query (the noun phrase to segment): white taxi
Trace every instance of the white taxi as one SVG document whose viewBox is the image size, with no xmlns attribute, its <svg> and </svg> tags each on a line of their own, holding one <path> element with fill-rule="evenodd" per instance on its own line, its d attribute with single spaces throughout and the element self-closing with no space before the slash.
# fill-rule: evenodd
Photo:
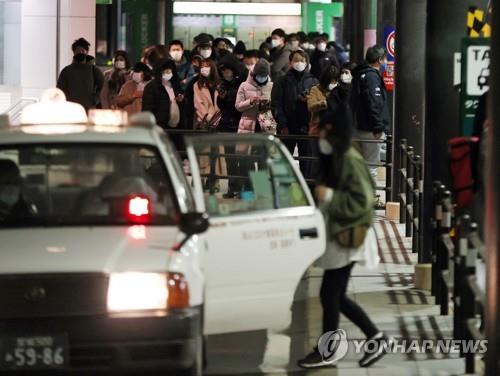
<svg viewBox="0 0 500 376">
<path fill-rule="evenodd" d="M 205 136 L 186 140 L 190 165 L 188 178 L 168 137 L 155 123 L 150 114 L 139 114 L 126 123 L 109 112 L 92 112 L 88 118 L 80 106 L 57 99 L 32 105 L 23 113 L 21 126 L 0 128 L 0 372 L 33 374 L 39 371 L 119 371 L 178 370 L 175 374 L 201 375 L 203 335 L 261 329 L 285 329 L 290 322 L 293 297 L 302 275 L 325 249 L 324 223 L 304 180 L 286 149 L 273 136 Z"/>
</svg>

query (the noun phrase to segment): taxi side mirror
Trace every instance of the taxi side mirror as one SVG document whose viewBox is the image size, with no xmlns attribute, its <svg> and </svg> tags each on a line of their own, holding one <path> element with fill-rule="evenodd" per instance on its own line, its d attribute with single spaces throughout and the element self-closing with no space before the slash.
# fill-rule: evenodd
<svg viewBox="0 0 500 376">
<path fill-rule="evenodd" d="M 190 236 L 203 233 L 207 231 L 209 227 L 209 221 L 207 213 L 201 213 L 193 212 L 191 213 L 186 213 L 182 215 L 180 219 L 179 226 L 180 230 L 188 236 Z"/>
</svg>

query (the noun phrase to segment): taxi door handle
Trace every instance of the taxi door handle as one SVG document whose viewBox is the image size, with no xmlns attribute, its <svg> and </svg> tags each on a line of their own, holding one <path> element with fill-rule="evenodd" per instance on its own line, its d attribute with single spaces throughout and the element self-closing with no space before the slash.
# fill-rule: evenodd
<svg viewBox="0 0 500 376">
<path fill-rule="evenodd" d="M 308 228 L 306 229 L 300 229 L 299 231 L 300 237 L 301 239 L 308 238 L 318 238 L 318 232 L 317 228 Z"/>
</svg>

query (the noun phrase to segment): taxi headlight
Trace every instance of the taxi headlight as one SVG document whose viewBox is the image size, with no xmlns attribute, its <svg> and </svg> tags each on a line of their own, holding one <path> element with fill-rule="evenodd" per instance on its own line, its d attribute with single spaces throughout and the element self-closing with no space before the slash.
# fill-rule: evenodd
<svg viewBox="0 0 500 376">
<path fill-rule="evenodd" d="M 158 273 L 138 273 L 129 272 L 125 273 L 117 273 L 111 274 L 109 282 L 107 301 L 107 307 L 109 312 L 118 312 L 142 310 L 161 310 L 167 308 L 168 300 L 168 292 L 167 275 Z"/>
</svg>

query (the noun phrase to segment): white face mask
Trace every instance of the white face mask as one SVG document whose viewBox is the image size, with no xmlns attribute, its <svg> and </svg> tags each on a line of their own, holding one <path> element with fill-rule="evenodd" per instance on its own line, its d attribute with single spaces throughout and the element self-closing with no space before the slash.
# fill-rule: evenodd
<svg viewBox="0 0 500 376">
<path fill-rule="evenodd" d="M 255 66 L 255 64 L 250 64 L 252 65 L 246 65 L 246 68 L 251 72 L 253 72 L 253 70 Z"/>
<path fill-rule="evenodd" d="M 200 74 L 204 77 L 208 77 L 210 75 L 211 69 L 210 67 L 202 67 L 200 70 Z"/>
<path fill-rule="evenodd" d="M 139 83 L 142 82 L 142 72 L 134 72 L 132 75 L 132 79 L 135 83 Z"/>
<path fill-rule="evenodd" d="M 6 185 L 1 188 L 0 189 L 0 202 L 10 208 L 15 205 L 18 201 L 20 196 L 20 189 L 18 186 L 14 185 Z"/>
<path fill-rule="evenodd" d="M 341 80 L 343 83 L 350 84 L 352 83 L 352 79 L 353 79 L 351 74 L 349 73 L 345 73 L 341 74 Z"/>
<path fill-rule="evenodd" d="M 165 82 L 169 82 L 173 76 L 173 74 L 171 73 L 164 73 L 162 76 L 162 80 Z"/>
<path fill-rule="evenodd" d="M 170 52 L 170 55 L 174 61 L 180 61 L 182 59 L 183 53 L 182 51 L 174 51 Z"/>
<path fill-rule="evenodd" d="M 328 90 L 331 91 L 335 89 L 337 86 L 338 88 L 338 83 L 330 83 L 328 87 Z"/>
<path fill-rule="evenodd" d="M 211 56 L 212 52 L 212 50 L 210 49 L 203 49 L 200 51 L 200 55 L 205 59 L 209 58 Z"/>
<path fill-rule="evenodd" d="M 125 61 L 123 61 L 119 60 L 121 61 L 116 61 L 115 64 L 115 68 L 120 69 L 124 69 L 126 68 L 126 64 Z"/>
<path fill-rule="evenodd" d="M 329 155 L 333 154 L 333 148 L 331 144 L 327 140 L 323 139 L 319 139 L 319 150 L 321 154 L 325 155 Z"/>
<path fill-rule="evenodd" d="M 272 39 L 271 42 L 272 47 L 275 48 L 281 45 L 281 40 L 279 39 Z"/>
<path fill-rule="evenodd" d="M 326 43 L 319 43 L 318 46 L 318 50 L 323 52 L 326 51 L 327 45 Z"/>
<path fill-rule="evenodd" d="M 305 44 L 304 42 L 301 46 L 302 49 L 306 50 L 310 49 L 310 45 L 307 41 Z"/>
<path fill-rule="evenodd" d="M 292 68 L 299 72 L 303 72 L 306 68 L 307 66 L 306 62 L 295 62 L 297 63 L 293 63 Z"/>
</svg>

